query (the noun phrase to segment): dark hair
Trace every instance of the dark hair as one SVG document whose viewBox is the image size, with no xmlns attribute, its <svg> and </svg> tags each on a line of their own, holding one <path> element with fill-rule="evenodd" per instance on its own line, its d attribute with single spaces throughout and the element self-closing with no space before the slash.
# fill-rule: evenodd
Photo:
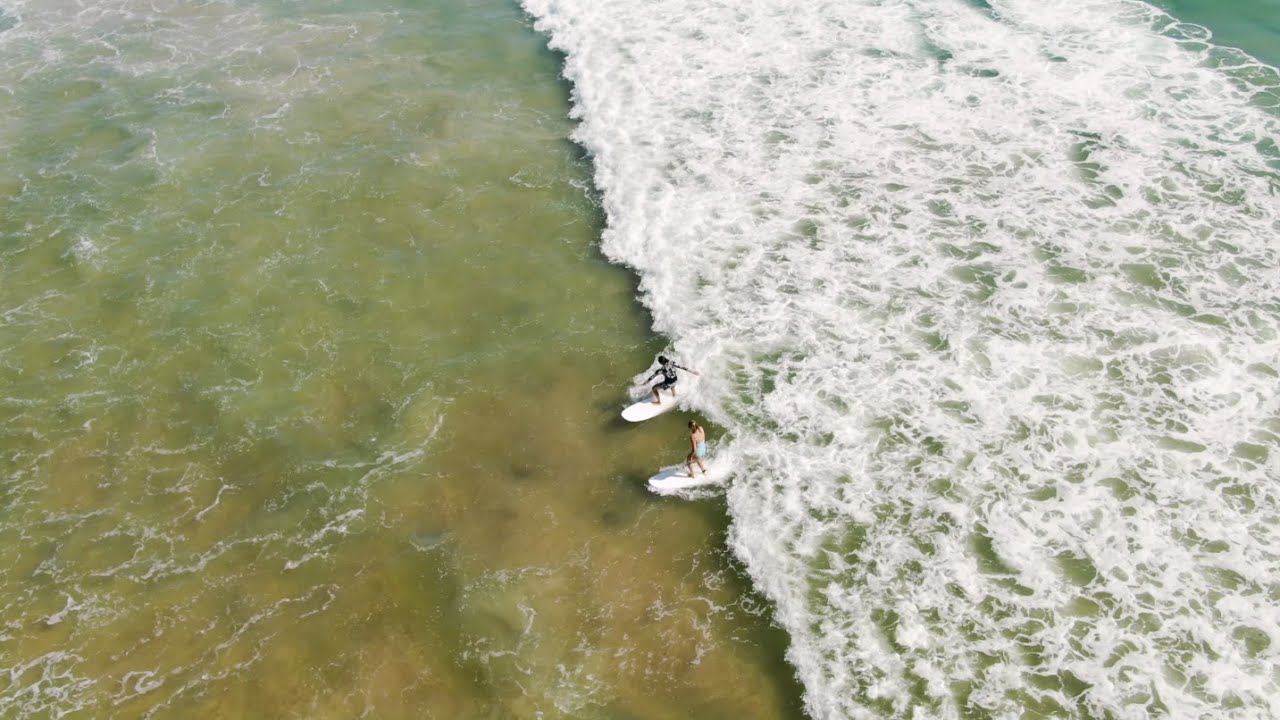
<svg viewBox="0 0 1280 720">
<path fill-rule="evenodd" d="M 659 355 L 657 359 L 659 363 L 664 365 L 668 363 L 669 362 L 668 358 L 662 355 Z"/>
<path fill-rule="evenodd" d="M 688 423 L 688 427 L 691 429 L 695 429 L 699 427 L 699 425 L 693 420 L 689 420 Z"/>
</svg>

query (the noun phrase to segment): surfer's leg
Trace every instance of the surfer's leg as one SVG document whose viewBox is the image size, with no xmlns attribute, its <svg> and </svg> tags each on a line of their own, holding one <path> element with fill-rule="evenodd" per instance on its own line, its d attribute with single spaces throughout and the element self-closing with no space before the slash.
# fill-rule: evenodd
<svg viewBox="0 0 1280 720">
<path fill-rule="evenodd" d="M 654 404 L 660 404 L 661 402 L 660 394 L 659 390 L 662 386 L 662 382 L 653 386 L 652 390 L 654 395 Z"/>
<path fill-rule="evenodd" d="M 695 451 L 691 451 L 688 455 L 686 461 L 689 468 L 689 473 L 692 478 L 693 474 L 692 469 L 692 465 L 695 461 L 704 474 L 706 473 L 706 468 L 699 454 Z"/>
</svg>

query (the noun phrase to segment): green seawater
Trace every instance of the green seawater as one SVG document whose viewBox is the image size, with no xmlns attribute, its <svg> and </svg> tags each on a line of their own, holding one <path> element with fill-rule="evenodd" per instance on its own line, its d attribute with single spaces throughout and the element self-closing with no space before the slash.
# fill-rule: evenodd
<svg viewBox="0 0 1280 720">
<path fill-rule="evenodd" d="M 1168 12 L 1180 21 L 1198 24 L 1208 28 L 1212 34 L 1212 42 L 1217 45 L 1235 47 L 1274 67 L 1280 67 L 1280 0 L 1162 0 L 1153 4 Z"/>
<path fill-rule="evenodd" d="M 783 656 L 787 642 L 724 549 L 724 504 L 657 500 L 642 488 L 649 473 L 682 457 L 684 417 L 674 413 L 636 427 L 617 419 L 629 380 L 665 348 L 634 301 L 635 279 L 597 253 L 603 218 L 582 152 L 570 142 L 569 87 L 557 78 L 561 63 L 514 4 L 497 0 L 450 2 L 108 2 L 82 6 L 59 2 L 6 7 L 0 20 L 0 395 L 0 717 L 331 718 L 798 718 L 801 693 Z"/>
</svg>

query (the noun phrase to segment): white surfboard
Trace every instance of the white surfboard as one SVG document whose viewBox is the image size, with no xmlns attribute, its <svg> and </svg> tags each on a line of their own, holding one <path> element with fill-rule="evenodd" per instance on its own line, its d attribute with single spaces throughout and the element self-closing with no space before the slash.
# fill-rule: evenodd
<svg viewBox="0 0 1280 720">
<path fill-rule="evenodd" d="M 629 406 L 622 411 L 622 418 L 631 422 L 638 422 L 653 418 L 675 407 L 678 403 L 679 398 L 673 398 L 664 392 L 660 404 L 656 404 L 650 399 L 642 400 Z"/>
<path fill-rule="evenodd" d="M 675 465 L 664 468 L 648 480 L 649 489 L 658 494 L 670 494 L 697 487 L 722 483 L 732 475 L 732 466 L 727 460 L 721 459 L 718 463 L 703 459 L 708 472 L 703 473 L 694 462 L 694 476 L 690 477 L 685 465 Z"/>
</svg>

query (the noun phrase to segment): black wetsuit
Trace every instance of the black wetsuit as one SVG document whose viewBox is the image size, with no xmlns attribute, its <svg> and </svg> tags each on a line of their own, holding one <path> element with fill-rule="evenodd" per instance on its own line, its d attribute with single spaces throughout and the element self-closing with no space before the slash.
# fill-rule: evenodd
<svg viewBox="0 0 1280 720">
<path fill-rule="evenodd" d="M 661 389 L 670 389 L 679 380 L 675 369 L 686 369 L 672 362 L 660 366 L 650 377 L 650 379 L 661 374 L 663 381 L 658 387 Z"/>
</svg>

